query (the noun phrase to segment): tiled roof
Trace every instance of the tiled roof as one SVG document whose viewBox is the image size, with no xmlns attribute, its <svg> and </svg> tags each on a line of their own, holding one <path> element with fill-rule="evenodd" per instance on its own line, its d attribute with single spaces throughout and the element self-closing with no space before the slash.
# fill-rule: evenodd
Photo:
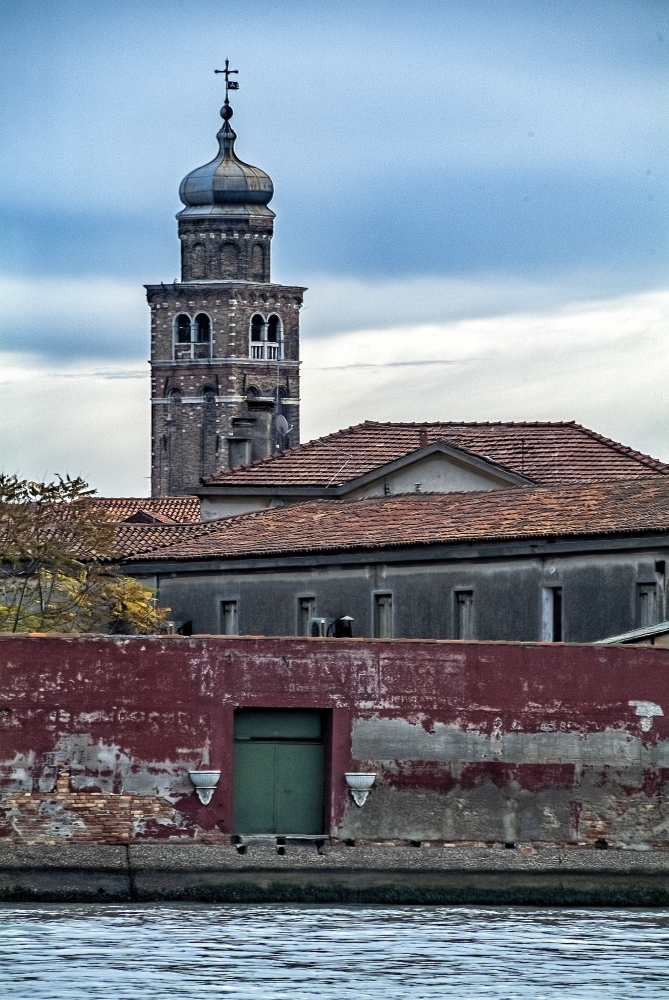
<svg viewBox="0 0 669 1000">
<path fill-rule="evenodd" d="M 432 494 L 408 494 L 351 501 L 322 499 L 240 515 L 204 525 L 167 529 L 169 536 L 156 526 L 144 538 L 162 539 L 152 552 L 145 548 L 143 558 L 180 560 L 345 551 L 490 540 L 545 538 L 669 532 L 669 477 L 657 476 L 647 479 L 555 487 L 528 487 L 480 492 Z M 174 541 L 179 532 L 183 533 L 180 542 Z"/>
<path fill-rule="evenodd" d="M 121 498 L 105 498 L 96 496 L 79 502 L 85 503 L 97 510 L 104 510 L 113 522 L 123 522 L 131 519 L 150 524 L 152 520 L 164 524 L 200 522 L 200 500 L 196 496 Z"/>
<path fill-rule="evenodd" d="M 442 441 L 479 457 L 488 459 L 539 484 L 556 484 L 594 480 L 630 479 L 655 474 L 669 475 L 669 465 L 602 436 L 574 422 L 494 423 L 382 423 L 368 421 L 294 447 L 276 456 L 230 470 L 218 472 L 204 481 L 209 486 L 292 486 L 333 487 L 342 485 L 428 445 Z"/>
<path fill-rule="evenodd" d="M 154 524 L 132 523 L 123 522 L 117 525 L 115 534 L 117 551 L 119 558 L 129 558 L 160 547 L 184 543 L 188 540 L 197 538 L 203 531 L 211 528 L 214 524 L 218 524 L 220 529 L 220 522 L 208 522 L 206 526 L 201 522 L 189 524 Z"/>
</svg>

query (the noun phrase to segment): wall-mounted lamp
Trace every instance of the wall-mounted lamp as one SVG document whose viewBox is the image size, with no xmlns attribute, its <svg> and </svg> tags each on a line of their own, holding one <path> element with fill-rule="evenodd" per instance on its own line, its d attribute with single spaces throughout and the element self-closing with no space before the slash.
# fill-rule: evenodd
<svg viewBox="0 0 669 1000">
<path fill-rule="evenodd" d="M 374 783 L 377 774 L 371 772 L 346 772 L 345 777 L 353 798 L 356 804 L 361 807 L 365 804 L 370 790 Z"/>
<path fill-rule="evenodd" d="M 188 772 L 191 781 L 195 787 L 195 791 L 202 804 L 208 805 L 220 778 L 221 770 L 198 770 Z"/>
<path fill-rule="evenodd" d="M 352 629 L 354 618 L 348 615 L 345 615 L 332 622 L 327 631 L 328 635 L 332 635 L 336 638 L 352 638 Z"/>
</svg>

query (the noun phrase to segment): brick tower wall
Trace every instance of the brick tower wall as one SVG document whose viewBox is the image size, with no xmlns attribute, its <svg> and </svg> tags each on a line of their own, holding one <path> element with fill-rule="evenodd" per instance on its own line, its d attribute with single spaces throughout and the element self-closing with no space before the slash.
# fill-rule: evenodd
<svg viewBox="0 0 669 1000">
<path fill-rule="evenodd" d="M 291 430 L 279 444 L 284 448 L 299 443 L 299 317 L 304 288 L 266 283 L 210 282 L 146 286 L 151 313 L 152 417 L 152 496 L 187 494 L 200 485 L 202 477 L 231 465 L 259 459 L 275 452 L 277 443 L 273 420 L 277 411 L 283 413 Z M 283 333 L 283 358 L 277 362 L 251 359 L 251 318 L 257 312 L 267 319 L 273 314 L 280 316 Z M 178 315 L 187 315 L 193 325 L 202 313 L 210 319 L 211 344 L 179 345 L 175 330 Z"/>
</svg>

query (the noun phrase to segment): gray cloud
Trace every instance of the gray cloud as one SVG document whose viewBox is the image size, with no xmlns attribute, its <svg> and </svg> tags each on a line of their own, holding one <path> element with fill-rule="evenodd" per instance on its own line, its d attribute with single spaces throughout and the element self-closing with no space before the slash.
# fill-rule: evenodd
<svg viewBox="0 0 669 1000">
<path fill-rule="evenodd" d="M 304 440 L 362 420 L 496 420 L 575 419 L 624 443 L 669 461 L 669 406 L 665 389 L 669 376 L 669 350 L 666 337 L 669 291 L 591 302 L 580 302 L 543 311 L 519 312 L 438 322 L 355 329 L 306 339 L 303 346 L 302 397 L 302 432 Z M 31 355 L 5 355 L 2 359 L 4 375 L 0 403 L 4 469 L 36 477 L 57 472 L 82 474 L 107 495 L 144 495 L 148 494 L 149 427 L 149 377 L 135 364 L 94 367 L 84 360 L 66 365 L 46 362 Z M 398 302 L 417 293 L 404 284 L 396 292 Z"/>
<path fill-rule="evenodd" d="M 580 302 L 544 311 L 532 311 L 449 321 L 357 330 L 305 341 L 302 379 L 303 425 L 310 436 L 362 420 L 575 420 L 631 446 L 669 461 L 669 404 L 663 388 L 669 376 L 669 348 L 666 337 L 669 291 L 598 301 Z"/>
</svg>

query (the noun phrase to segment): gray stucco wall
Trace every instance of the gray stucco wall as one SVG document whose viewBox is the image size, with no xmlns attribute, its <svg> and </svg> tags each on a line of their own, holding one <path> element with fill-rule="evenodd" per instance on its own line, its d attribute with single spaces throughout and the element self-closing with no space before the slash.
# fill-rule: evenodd
<svg viewBox="0 0 669 1000">
<path fill-rule="evenodd" d="M 637 627 L 637 584 L 657 584 L 659 618 L 667 615 L 666 578 L 655 571 L 658 560 L 669 562 L 669 545 L 618 551 L 588 551 L 554 552 L 549 544 L 545 553 L 516 555 L 472 550 L 437 560 L 426 551 L 421 559 L 398 561 L 396 553 L 388 553 L 388 561 L 337 561 L 337 557 L 322 557 L 298 566 L 287 561 L 208 567 L 183 564 L 170 572 L 156 563 L 161 604 L 170 607 L 176 626 L 192 620 L 195 633 L 215 634 L 221 631 L 221 601 L 237 601 L 240 635 L 298 635 L 300 598 L 315 598 L 317 615 L 331 619 L 350 614 L 355 620 L 353 636 L 372 637 L 374 630 L 374 594 L 392 593 L 394 638 L 456 638 L 455 595 L 458 590 L 474 591 L 473 639 L 534 641 L 542 637 L 542 587 L 563 587 L 563 640 L 586 643 Z M 133 572 L 151 582 L 155 579 L 138 567 Z"/>
</svg>

